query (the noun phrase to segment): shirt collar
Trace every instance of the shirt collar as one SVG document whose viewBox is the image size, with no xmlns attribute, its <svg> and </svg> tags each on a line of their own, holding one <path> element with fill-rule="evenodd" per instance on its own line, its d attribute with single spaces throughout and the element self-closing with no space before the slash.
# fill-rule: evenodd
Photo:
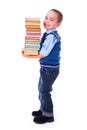
<svg viewBox="0 0 87 130">
<path fill-rule="evenodd" d="M 54 31 L 57 31 L 55 28 L 54 29 L 48 30 L 45 32 L 48 34 Z"/>
</svg>

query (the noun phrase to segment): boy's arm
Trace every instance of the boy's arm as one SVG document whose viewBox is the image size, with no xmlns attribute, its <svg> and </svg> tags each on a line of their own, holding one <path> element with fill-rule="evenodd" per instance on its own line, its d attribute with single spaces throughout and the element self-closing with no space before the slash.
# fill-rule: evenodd
<svg viewBox="0 0 87 130">
<path fill-rule="evenodd" d="M 39 54 L 37 55 L 28 55 L 24 54 L 24 50 L 22 50 L 22 56 L 28 58 L 44 58 L 45 56 Z"/>
</svg>

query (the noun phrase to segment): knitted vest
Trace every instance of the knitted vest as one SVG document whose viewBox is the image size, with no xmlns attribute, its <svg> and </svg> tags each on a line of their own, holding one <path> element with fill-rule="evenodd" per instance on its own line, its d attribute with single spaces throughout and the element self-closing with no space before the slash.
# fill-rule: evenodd
<svg viewBox="0 0 87 130">
<path fill-rule="evenodd" d="M 45 65 L 56 66 L 60 64 L 60 56 L 61 44 L 60 37 L 57 32 L 58 31 L 54 31 L 48 34 L 46 33 L 42 38 L 40 44 L 40 51 L 41 49 L 43 44 L 45 39 L 46 39 L 46 36 L 52 34 L 56 37 L 57 41 L 50 53 L 49 55 L 43 58 L 42 58 L 39 60 L 41 65 Z"/>
</svg>

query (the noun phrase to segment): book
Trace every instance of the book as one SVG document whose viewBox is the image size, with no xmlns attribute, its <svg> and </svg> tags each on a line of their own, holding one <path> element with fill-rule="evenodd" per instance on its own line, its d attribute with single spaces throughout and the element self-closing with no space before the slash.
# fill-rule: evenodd
<svg viewBox="0 0 87 130">
<path fill-rule="evenodd" d="M 25 34 L 25 38 L 24 49 L 24 53 L 27 55 L 38 55 L 39 47 L 40 49 L 40 44 L 41 30 L 41 23 L 40 18 L 27 18 L 29 17 L 25 18 L 25 30 L 26 28 Z"/>
</svg>

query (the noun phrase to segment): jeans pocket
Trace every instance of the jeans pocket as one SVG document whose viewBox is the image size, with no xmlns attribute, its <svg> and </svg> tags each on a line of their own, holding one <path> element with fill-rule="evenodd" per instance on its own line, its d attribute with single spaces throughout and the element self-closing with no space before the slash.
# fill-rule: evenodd
<svg viewBox="0 0 87 130">
<path fill-rule="evenodd" d="M 49 72 L 46 68 L 42 68 L 40 71 L 42 77 L 46 79 L 47 78 L 51 75 L 50 74 Z"/>
</svg>

